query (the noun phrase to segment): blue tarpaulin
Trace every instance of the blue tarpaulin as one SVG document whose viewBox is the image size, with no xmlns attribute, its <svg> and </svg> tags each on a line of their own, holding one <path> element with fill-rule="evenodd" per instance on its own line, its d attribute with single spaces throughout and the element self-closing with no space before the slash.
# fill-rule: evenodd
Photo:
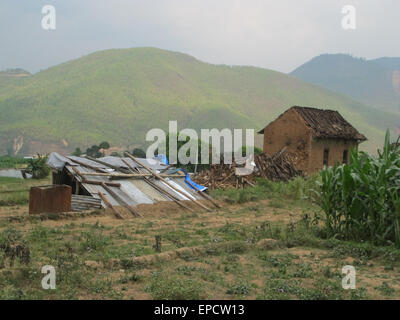
<svg viewBox="0 0 400 320">
<path fill-rule="evenodd" d="M 185 169 L 179 168 L 178 171 L 180 170 L 184 172 L 185 174 L 185 181 L 188 186 L 192 189 L 200 191 L 204 191 L 208 188 L 207 187 L 199 185 L 192 181 L 189 174 Z"/>
<path fill-rule="evenodd" d="M 178 168 L 173 171 L 173 173 L 175 173 L 181 171 L 185 174 L 185 181 L 188 186 L 192 189 L 199 191 L 204 191 L 208 188 L 207 187 L 199 185 L 192 181 L 189 174 L 186 170 L 181 168 Z M 154 157 L 154 158 L 165 164 L 169 164 L 169 162 L 167 156 L 163 154 L 160 154 Z"/>
</svg>

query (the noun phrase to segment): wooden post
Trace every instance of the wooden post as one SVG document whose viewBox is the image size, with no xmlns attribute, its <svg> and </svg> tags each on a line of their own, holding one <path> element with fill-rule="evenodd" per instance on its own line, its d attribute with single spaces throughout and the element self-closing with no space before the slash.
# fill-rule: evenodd
<svg viewBox="0 0 400 320">
<path fill-rule="evenodd" d="M 162 239 L 161 235 L 156 235 L 155 238 L 155 245 L 152 247 L 156 250 L 155 251 L 160 253 L 162 250 L 162 242 L 161 244 Z"/>
</svg>

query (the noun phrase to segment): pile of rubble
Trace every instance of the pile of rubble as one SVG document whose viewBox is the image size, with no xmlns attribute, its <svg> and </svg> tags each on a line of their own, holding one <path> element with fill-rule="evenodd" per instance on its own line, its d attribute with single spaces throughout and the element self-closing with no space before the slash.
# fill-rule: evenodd
<svg viewBox="0 0 400 320">
<path fill-rule="evenodd" d="M 272 181 L 287 181 L 297 176 L 301 176 L 302 172 L 296 169 L 296 165 L 297 159 L 295 154 L 287 153 L 284 149 L 279 152 L 271 156 L 266 155 L 268 154 L 263 153 L 255 157 L 255 162 L 257 166 L 257 173 L 260 177 L 268 179 Z"/>
<path fill-rule="evenodd" d="M 200 184 L 209 188 L 210 189 L 223 189 L 242 188 L 247 185 L 254 186 L 256 183 L 255 178 L 259 177 L 268 179 L 272 181 L 287 181 L 297 176 L 301 176 L 302 172 L 296 169 L 296 165 L 297 160 L 296 155 L 289 153 L 283 148 L 281 151 L 271 156 L 264 153 L 254 156 L 254 163 L 251 159 L 243 163 L 238 163 L 234 161 L 232 164 L 223 164 L 211 165 L 209 169 L 202 171 L 194 176 L 193 180 Z"/>
<path fill-rule="evenodd" d="M 247 184 L 253 186 L 255 185 L 254 177 L 256 176 L 254 174 L 246 175 L 248 176 L 237 175 L 235 170 L 242 167 L 234 161 L 232 164 L 221 164 L 211 165 L 208 170 L 204 170 L 194 176 L 193 180 L 197 183 L 207 187 L 210 189 L 224 189 L 239 188 L 243 187 Z"/>
</svg>

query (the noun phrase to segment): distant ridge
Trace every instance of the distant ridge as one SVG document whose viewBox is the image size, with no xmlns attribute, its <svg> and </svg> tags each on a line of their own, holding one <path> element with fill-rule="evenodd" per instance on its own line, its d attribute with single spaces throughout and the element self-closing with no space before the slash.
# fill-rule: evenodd
<svg viewBox="0 0 400 320">
<path fill-rule="evenodd" d="M 369 139 L 363 147 L 373 151 L 381 144 L 386 127 L 393 127 L 400 122 L 400 117 L 390 113 L 378 111 L 346 97 L 307 83 L 282 73 L 255 67 L 216 65 L 202 62 L 186 54 L 151 48 L 135 48 L 131 49 L 115 49 L 97 52 L 56 66 L 27 77 L 18 78 L 0 88 L 0 154 L 17 152 L 23 154 L 54 151 L 68 152 L 77 147 L 84 148 L 105 140 L 116 146 L 124 148 L 144 143 L 147 130 L 154 128 L 168 129 L 168 120 L 177 120 L 179 128 L 253 128 L 259 130 L 292 105 L 301 105 L 338 110 L 345 118 Z"/>
<path fill-rule="evenodd" d="M 297 78 L 342 94 L 345 94 L 365 104 L 372 106 L 381 110 L 387 110 L 395 112 L 400 112 L 400 58 L 381 58 L 373 60 L 368 60 L 344 54 L 325 54 L 314 58 L 296 69 L 290 74 Z"/>
</svg>

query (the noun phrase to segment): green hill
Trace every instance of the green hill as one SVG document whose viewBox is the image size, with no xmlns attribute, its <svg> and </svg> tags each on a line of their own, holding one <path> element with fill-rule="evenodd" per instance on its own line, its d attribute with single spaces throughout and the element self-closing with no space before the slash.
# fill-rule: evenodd
<svg viewBox="0 0 400 320">
<path fill-rule="evenodd" d="M 345 94 L 363 103 L 381 109 L 400 112 L 400 83 L 394 83 L 395 72 L 400 78 L 400 58 L 381 58 L 373 60 L 368 60 L 357 58 L 344 54 L 325 54 L 314 58 L 290 73 L 299 79 L 328 89 L 340 93 Z"/>
<path fill-rule="evenodd" d="M 337 109 L 370 140 L 364 147 L 371 150 L 381 144 L 386 127 L 393 127 L 400 122 L 400 116 L 369 108 L 350 99 L 301 81 L 282 73 L 254 67 L 215 65 L 205 63 L 185 54 L 150 48 L 136 48 L 101 51 L 48 69 L 31 76 L 19 79 L 16 83 L 0 88 L 0 155 L 12 150 L 22 154 L 55 150 L 73 150 L 76 146 L 83 147 L 105 140 L 117 147 L 144 143 L 146 132 L 152 128 L 167 128 L 168 120 L 178 120 L 178 128 L 251 128 L 260 129 L 293 104 Z"/>
<path fill-rule="evenodd" d="M 14 68 L 16 69 L 9 69 L 2 71 L 0 71 L 0 91 L 2 88 L 17 82 L 18 82 L 19 78 L 23 77 L 27 77 L 31 75 L 29 72 L 23 69 L 19 68 Z"/>
</svg>

